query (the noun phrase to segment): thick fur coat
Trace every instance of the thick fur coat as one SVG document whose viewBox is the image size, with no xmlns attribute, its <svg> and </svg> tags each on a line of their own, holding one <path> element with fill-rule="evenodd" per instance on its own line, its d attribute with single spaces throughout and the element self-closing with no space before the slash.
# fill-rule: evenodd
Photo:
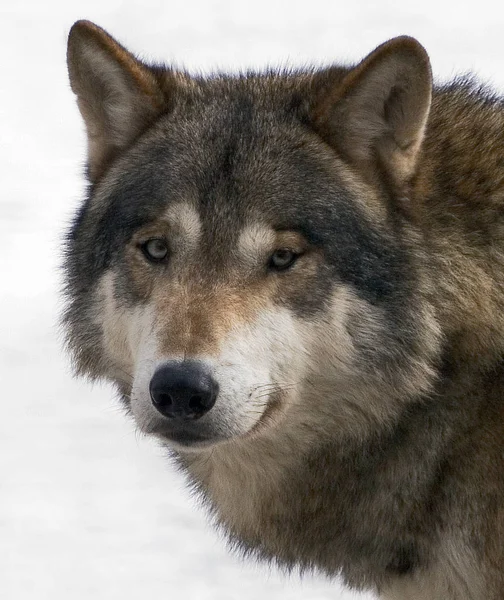
<svg viewBox="0 0 504 600">
<path fill-rule="evenodd" d="M 195 77 L 168 67 L 143 64 L 95 24 L 80 21 L 71 30 L 68 49 L 69 78 L 87 128 L 89 194 L 69 232 L 65 257 L 67 306 L 62 320 L 78 373 L 113 381 L 141 430 L 162 440 L 236 548 L 288 568 L 316 569 L 392 600 L 501 600 L 504 593 L 504 101 L 466 79 L 433 89 L 428 54 L 414 39 L 403 37 L 384 43 L 355 67 L 335 66 L 311 71 Z"/>
</svg>

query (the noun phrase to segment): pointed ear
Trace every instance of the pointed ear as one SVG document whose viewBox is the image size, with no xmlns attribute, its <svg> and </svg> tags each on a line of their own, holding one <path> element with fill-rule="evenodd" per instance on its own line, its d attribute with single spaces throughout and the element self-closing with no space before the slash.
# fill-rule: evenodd
<svg viewBox="0 0 504 600">
<path fill-rule="evenodd" d="M 385 169 L 395 186 L 402 187 L 414 174 L 421 145 L 423 139 L 431 103 L 432 79 L 429 60 L 425 50 L 417 41 L 409 37 L 397 37 L 380 46 L 333 86 L 324 85 L 313 105 L 312 116 L 315 127 L 321 136 L 351 162 L 365 169 L 380 167 Z"/>
<path fill-rule="evenodd" d="M 146 129 L 165 108 L 165 97 L 154 71 L 137 59 L 103 30 L 89 21 L 77 21 L 71 29 L 68 41 L 67 59 L 71 88 L 77 96 L 78 105 L 86 125 L 88 140 L 88 170 L 91 181 L 96 181 L 117 154 L 131 143 L 140 133 Z"/>
</svg>

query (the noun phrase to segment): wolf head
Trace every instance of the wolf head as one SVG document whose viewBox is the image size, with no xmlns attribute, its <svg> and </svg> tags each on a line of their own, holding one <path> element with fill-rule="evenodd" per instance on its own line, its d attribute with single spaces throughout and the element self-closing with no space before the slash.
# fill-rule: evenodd
<svg viewBox="0 0 504 600">
<path fill-rule="evenodd" d="M 69 231 L 65 257 L 67 306 L 63 321 L 78 372 L 114 381 L 142 431 L 159 436 L 177 448 L 195 451 L 214 444 L 256 439 L 291 423 L 319 438 L 327 431 L 360 435 L 367 427 L 390 422 L 407 402 L 430 389 L 439 348 L 439 332 L 428 297 L 430 283 L 421 233 L 415 223 L 410 183 L 417 169 L 430 104 L 431 79 L 428 59 L 421 45 L 409 38 L 397 38 L 379 47 L 355 68 L 331 67 L 320 71 L 195 78 L 169 68 L 148 66 L 134 57 L 95 24 L 78 21 L 70 32 L 68 51 L 70 81 L 87 128 L 89 195 Z"/>
</svg>

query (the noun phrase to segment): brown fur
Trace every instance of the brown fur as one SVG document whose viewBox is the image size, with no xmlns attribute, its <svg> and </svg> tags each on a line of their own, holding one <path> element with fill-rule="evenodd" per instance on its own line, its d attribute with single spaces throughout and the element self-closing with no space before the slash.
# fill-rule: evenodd
<svg viewBox="0 0 504 600">
<path fill-rule="evenodd" d="M 315 72 L 198 79 L 139 62 L 97 26 L 82 21 L 73 27 L 69 43 L 69 75 L 88 129 L 90 178 L 94 184 L 84 227 L 79 220 L 69 242 L 69 306 L 64 320 L 79 370 L 116 381 L 142 430 L 171 440 L 165 425 L 135 387 L 138 363 L 150 378 L 149 362 L 184 357 L 218 360 L 227 343 L 242 361 L 244 355 L 280 357 L 273 382 L 252 389 L 239 419 L 249 419 L 246 429 L 229 420 L 218 432 L 226 438 L 207 448 L 176 451 L 176 458 L 237 547 L 288 568 L 315 569 L 341 577 L 354 588 L 371 589 L 391 600 L 502 600 L 504 589 L 504 102 L 465 80 L 432 89 L 430 65 L 424 49 L 412 38 L 397 38 L 379 47 L 353 69 L 335 66 Z M 133 175 L 139 157 L 162 145 L 173 130 L 180 154 L 171 159 L 168 179 L 177 181 L 175 209 L 160 211 L 121 242 L 121 260 L 83 263 L 98 236 L 88 232 L 100 224 L 122 179 L 136 192 Z M 330 207 L 339 202 L 340 210 L 324 246 L 300 231 L 267 223 L 274 205 L 283 218 L 293 203 L 306 222 L 317 220 L 321 239 Z M 167 237 L 173 257 L 163 265 L 148 264 L 138 248 L 151 237 Z M 265 267 L 269 255 L 285 246 L 301 254 L 292 271 L 272 276 Z M 294 152 L 305 193 L 274 204 L 299 173 L 282 157 L 286 147 Z M 224 156 L 216 178 L 197 187 L 219 153 Z M 225 147 L 226 125 L 238 118 L 238 138 Z M 329 196 L 320 182 L 327 176 L 339 181 L 337 193 Z M 259 151 L 246 141 L 268 124 Z M 329 253 L 353 245 L 343 261 Z M 262 116 L 248 132 L 246 114 Z M 236 407 L 231 402 L 221 409 L 227 419 Z M 226 117 L 207 126 L 208 115 Z"/>
</svg>

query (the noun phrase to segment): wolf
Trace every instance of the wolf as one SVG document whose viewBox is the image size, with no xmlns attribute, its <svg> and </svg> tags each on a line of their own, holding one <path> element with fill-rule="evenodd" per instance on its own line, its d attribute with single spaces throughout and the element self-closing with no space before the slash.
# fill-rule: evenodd
<svg viewBox="0 0 504 600">
<path fill-rule="evenodd" d="M 385 42 L 358 64 L 309 69 L 195 76 L 171 66 L 144 64 L 96 24 L 81 20 L 73 25 L 68 40 L 68 75 L 87 129 L 89 193 L 68 231 L 64 252 L 66 303 L 62 321 L 77 374 L 113 382 L 141 432 L 160 439 L 236 550 L 287 569 L 312 570 L 342 579 L 351 589 L 369 590 L 387 600 L 503 600 L 504 589 L 504 101 L 469 77 L 433 87 L 429 57 L 417 40 L 403 36 Z"/>
</svg>

